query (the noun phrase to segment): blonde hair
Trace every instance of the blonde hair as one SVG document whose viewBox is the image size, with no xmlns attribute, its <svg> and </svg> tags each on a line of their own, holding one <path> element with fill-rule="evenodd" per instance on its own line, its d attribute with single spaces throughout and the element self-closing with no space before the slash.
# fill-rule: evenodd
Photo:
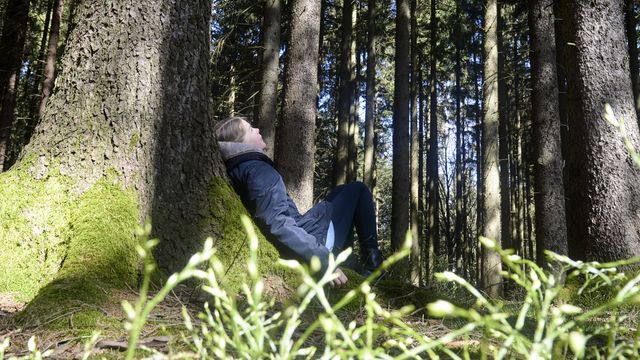
<svg viewBox="0 0 640 360">
<path fill-rule="evenodd" d="M 217 141 L 232 142 L 242 142 L 246 131 L 242 121 L 247 121 L 245 117 L 233 116 L 220 121 L 214 128 L 215 134 Z"/>
</svg>

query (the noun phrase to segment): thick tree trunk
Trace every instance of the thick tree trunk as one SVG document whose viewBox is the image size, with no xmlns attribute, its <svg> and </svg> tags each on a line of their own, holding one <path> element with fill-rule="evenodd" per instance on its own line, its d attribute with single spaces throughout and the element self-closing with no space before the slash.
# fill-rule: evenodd
<svg viewBox="0 0 640 360">
<path fill-rule="evenodd" d="M 264 140 L 267 146 L 267 153 L 272 159 L 274 154 L 275 134 L 275 125 L 277 118 L 277 91 L 279 67 L 280 34 L 281 0 L 267 0 L 264 5 L 264 12 L 262 36 L 262 75 L 257 124 Z"/>
<path fill-rule="evenodd" d="M 624 29 L 623 0 L 593 3 L 567 1 L 570 39 L 575 46 L 568 47 L 568 57 L 575 59 L 575 64 L 570 70 L 570 99 L 573 115 L 570 119 L 570 153 L 569 172 L 572 176 L 569 197 L 571 203 L 568 208 L 573 248 L 569 252 L 578 259 L 605 261 L 631 257 L 640 254 L 640 170 L 634 167 L 624 146 L 617 128 L 601 119 L 605 104 L 609 103 L 618 119 L 624 122 L 629 140 L 636 149 L 640 148 L 640 138 L 629 70 L 628 49 Z"/>
<path fill-rule="evenodd" d="M 291 5 L 291 23 L 288 46 L 285 61 L 285 74 L 282 116 L 277 132 L 275 157 L 278 167 L 282 174 L 289 193 L 302 213 L 311 207 L 313 200 L 313 176 L 314 172 L 315 134 L 317 83 L 317 67 L 319 52 L 320 2 L 309 0 L 294 0 Z"/>
<path fill-rule="evenodd" d="M 367 58 L 366 81 L 366 101 L 365 124 L 364 159 L 364 183 L 372 190 L 374 183 L 375 151 L 374 141 L 375 133 L 375 113 L 376 75 L 375 71 L 376 67 L 377 55 L 376 42 L 377 44 L 376 17 L 376 0 L 369 0 L 368 5 L 368 26 Z"/>
<path fill-rule="evenodd" d="M 393 164 L 392 195 L 392 215 L 391 228 L 392 234 L 391 245 L 393 250 L 399 250 L 404 242 L 406 233 L 409 229 L 409 108 L 409 56 L 410 7 L 409 0 L 398 0 L 397 5 L 395 40 L 395 80 L 393 110 Z"/>
<path fill-rule="evenodd" d="M 336 159 L 334 167 L 335 185 L 344 184 L 347 180 L 347 175 L 349 166 L 350 140 L 350 130 L 351 124 L 350 117 L 354 109 L 355 79 L 355 56 L 352 44 L 355 39 L 353 27 L 355 21 L 354 16 L 354 0 L 344 0 L 341 29 L 342 33 L 340 52 L 339 75 L 339 81 L 338 114 L 338 131 L 337 138 Z"/>
<path fill-rule="evenodd" d="M 428 247 L 426 260 L 426 280 L 428 284 L 434 273 L 435 269 L 436 256 L 440 251 L 439 210 L 439 188 L 438 165 L 438 132 L 437 109 L 437 78 L 436 67 L 437 63 L 436 56 L 437 34 L 438 24 L 437 26 L 436 5 L 435 0 L 431 0 L 431 11 L 430 44 L 431 50 L 430 73 L 430 90 L 429 143 L 427 149 L 427 182 L 428 196 L 427 213 Z"/>
<path fill-rule="evenodd" d="M 4 169 L 10 137 L 11 129 L 13 125 L 17 83 L 22 58 L 26 35 L 30 1 L 28 0 L 10 0 L 7 4 L 3 25 L 2 37 L 0 40 L 0 65 L 0 172 Z"/>
<path fill-rule="evenodd" d="M 483 171 L 483 201 L 484 221 L 482 235 L 500 244 L 501 230 L 501 206 L 499 164 L 498 139 L 499 114 L 498 93 L 498 26 L 499 9 L 497 0 L 489 0 L 485 2 L 484 34 L 484 54 L 483 58 L 484 72 L 483 95 L 483 141 L 482 145 Z M 484 248 L 483 253 L 482 287 L 491 296 L 496 297 L 502 295 L 501 262 L 500 257 L 496 251 Z"/>
<path fill-rule="evenodd" d="M 562 255 L 567 255 L 567 237 L 562 154 L 561 150 L 559 104 L 556 69 L 555 64 L 556 59 L 554 29 L 554 16 L 552 0 L 531 0 L 529 4 L 529 25 L 531 33 L 532 57 L 532 81 L 533 85 L 532 112 L 533 126 L 536 155 L 535 169 L 536 199 L 536 219 L 537 238 L 536 242 L 539 249 L 547 249 Z"/>
<path fill-rule="evenodd" d="M 422 241 L 419 231 L 419 217 L 418 208 L 419 196 L 418 192 L 419 182 L 419 172 L 418 153 L 419 149 L 418 114 L 418 59 L 417 26 L 416 0 L 411 0 L 411 47 L 410 51 L 411 55 L 411 80 L 410 89 L 411 131 L 410 154 L 410 168 L 411 172 L 410 191 L 410 217 L 411 235 L 413 240 L 410 259 L 411 267 L 411 275 L 410 279 L 414 285 L 419 286 L 421 279 L 421 271 L 420 248 Z"/>
</svg>

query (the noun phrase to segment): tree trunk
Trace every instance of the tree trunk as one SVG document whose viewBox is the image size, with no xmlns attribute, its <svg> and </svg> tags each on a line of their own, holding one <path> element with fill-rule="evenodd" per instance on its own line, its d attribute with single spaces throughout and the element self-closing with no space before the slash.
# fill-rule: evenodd
<svg viewBox="0 0 640 360">
<path fill-rule="evenodd" d="M 0 74 L 0 173 L 4 168 L 5 162 L 9 145 L 10 135 L 14 120 L 14 112 L 16 96 L 17 82 L 19 75 L 19 70 L 21 66 L 27 28 L 30 0 L 10 0 L 6 5 L 2 36 L 0 40 Z"/>
<path fill-rule="evenodd" d="M 638 43 L 637 44 L 636 14 L 634 6 L 635 0 L 625 0 L 625 18 L 626 32 L 628 41 L 629 53 L 629 61 L 634 101 L 636 105 L 636 109 L 640 108 L 640 90 L 639 67 L 638 51 L 637 47 Z"/>
<path fill-rule="evenodd" d="M 288 46 L 285 63 L 285 75 L 282 114 L 282 118 L 277 131 L 275 158 L 289 192 L 302 213 L 312 207 L 313 197 L 313 184 L 315 141 L 316 104 L 317 88 L 317 67 L 319 52 L 320 2 L 309 0 L 294 0 L 291 6 L 291 23 Z"/>
<path fill-rule="evenodd" d="M 418 191 L 419 183 L 418 179 L 419 175 L 418 153 L 419 149 L 418 128 L 418 60 L 417 25 L 416 0 L 411 0 L 411 46 L 410 50 L 411 56 L 411 72 L 410 105 L 411 131 L 410 154 L 410 168 L 411 172 L 410 191 L 410 219 L 411 235 L 413 240 L 410 259 L 411 267 L 411 282 L 416 286 L 420 285 L 421 273 L 420 248 L 422 240 L 419 234 L 418 211 L 418 204 L 419 200 Z"/>
<path fill-rule="evenodd" d="M 536 186 L 535 199 L 537 237 L 536 241 L 538 248 L 547 249 L 562 255 L 567 255 L 567 239 L 564 186 L 563 179 L 563 165 L 561 147 L 559 113 L 559 103 L 555 62 L 556 58 L 554 30 L 554 16 L 552 0 L 531 0 L 529 4 L 529 24 L 531 35 L 532 55 L 531 53 L 533 94 L 532 103 L 532 113 L 534 137 L 536 153 L 535 172 L 535 182 Z"/>
<path fill-rule="evenodd" d="M 344 184 L 347 180 L 347 174 L 349 165 L 350 139 L 350 116 L 354 110 L 355 76 L 355 54 L 352 54 L 353 48 L 352 44 L 355 38 L 353 29 L 354 21 L 354 0 L 344 0 L 342 19 L 342 32 L 339 69 L 339 80 L 338 115 L 338 132 L 337 139 L 336 160 L 334 168 L 335 185 Z"/>
<path fill-rule="evenodd" d="M 494 241 L 500 246 L 501 228 L 501 206 L 499 164 L 498 139 L 499 115 L 498 92 L 498 26 L 499 10 L 497 0 L 487 0 L 485 4 L 484 33 L 485 32 L 483 61 L 484 71 L 483 94 L 483 141 L 482 145 L 483 171 L 483 201 L 484 221 L 482 235 Z M 485 248 L 483 252 L 482 271 L 482 285 L 485 291 L 492 297 L 497 297 L 502 294 L 501 261 L 499 254 L 493 250 Z"/>
<path fill-rule="evenodd" d="M 257 125 L 267 146 L 267 153 L 272 159 L 274 154 L 275 134 L 275 123 L 277 119 L 277 102 L 278 98 L 277 93 L 279 66 L 280 34 L 281 0 L 267 0 L 264 5 L 264 12 L 262 36 L 262 71 L 261 88 L 259 102 Z"/>
<path fill-rule="evenodd" d="M 460 7 L 456 2 L 456 11 L 453 35 L 453 39 L 455 46 L 455 61 L 454 66 L 455 88 L 455 115 L 456 137 L 455 181 L 456 190 L 455 197 L 455 228 L 454 232 L 455 244 L 455 264 L 458 271 L 462 271 L 462 265 L 463 249 L 464 245 L 463 240 L 463 185 L 462 153 L 463 143 L 463 127 L 461 113 L 461 103 L 462 99 L 461 88 L 461 43 L 460 24 L 461 20 Z"/>
<path fill-rule="evenodd" d="M 43 76 L 45 65 L 48 58 L 48 53 L 45 53 L 48 49 L 49 28 L 53 14 L 53 9 L 55 0 L 48 0 L 47 11 L 37 60 L 35 66 L 36 70 L 32 87 L 30 91 L 32 95 L 42 92 L 40 92 L 40 80 Z M 25 129 L 25 133 L 23 137 L 23 144 L 26 145 L 35 128 L 39 119 L 38 112 L 41 98 L 33 96 L 31 98 L 29 109 L 29 117 Z"/>
<path fill-rule="evenodd" d="M 214 236 L 220 257 L 229 267 L 240 252 L 237 248 L 244 238 L 238 219 L 244 209 L 225 180 L 225 170 L 217 154 L 208 108 L 209 90 L 208 82 L 210 2 L 156 0 L 137 4 L 80 2 L 77 9 L 79 21 L 69 41 L 57 81 L 57 90 L 48 103 L 44 116 L 13 170 L 0 177 L 0 199 L 16 206 L 0 206 L 1 218 L 12 219 L 10 227 L 24 243 L 16 242 L 11 234 L 0 233 L 0 272 L 11 275 L 0 278 L 0 292 L 19 292 L 24 299 L 33 299 L 26 311 L 39 316 L 52 316 L 51 308 L 77 307 L 77 301 L 94 304 L 104 301 L 109 288 L 135 286 L 138 258 L 135 251 L 136 240 L 132 230 L 145 219 L 154 219 L 153 236 L 162 239 L 155 253 L 157 262 L 169 272 L 179 269 L 201 245 L 206 236 Z M 239 271 L 230 271 L 229 286 L 244 275 Z M 273 248 L 265 261 L 260 264 L 276 261 L 278 256 Z"/>
<path fill-rule="evenodd" d="M 395 80 L 393 110 L 393 149 L 392 192 L 392 213 L 391 230 L 392 234 L 391 245 L 393 250 L 399 250 L 404 242 L 406 233 L 409 229 L 409 192 L 410 188 L 409 179 L 409 81 L 410 7 L 409 0 L 397 0 L 397 8 L 395 38 Z M 403 266 L 398 266 L 400 270 L 404 271 Z"/>
<path fill-rule="evenodd" d="M 510 163 L 509 142 L 509 103 L 506 83 L 505 60 L 505 49 L 503 37 L 505 30 L 503 15 L 501 9 L 501 4 L 498 4 L 497 27 L 498 70 L 497 74 L 498 82 L 498 106 L 499 128 L 498 126 L 499 138 L 498 142 L 499 154 L 500 190 L 501 224 L 501 243 L 504 248 L 512 248 L 511 235 L 511 212 L 510 189 L 510 178 L 509 167 Z"/>
<path fill-rule="evenodd" d="M 418 222 L 419 238 L 421 239 L 420 250 L 420 257 L 421 261 L 420 268 L 420 286 L 426 286 L 425 275 L 424 277 L 425 249 L 429 247 L 425 241 L 426 237 L 425 226 L 425 207 L 426 203 L 425 194 L 425 178 L 424 174 L 425 168 L 425 132 L 427 124 L 425 112 L 426 101 L 423 83 L 423 73 L 422 68 L 423 62 L 423 58 L 420 53 L 418 56 L 418 106 L 419 111 L 418 114 L 419 159 L 418 174 Z"/>
<path fill-rule="evenodd" d="M 41 101 L 38 114 L 38 118 L 42 118 L 46 104 L 52 92 L 55 78 L 55 67 L 57 58 L 57 54 L 59 34 L 63 4 L 63 0 L 55 0 L 54 5 L 51 28 L 49 37 L 48 48 L 48 54 L 46 64 L 44 70 L 44 76 Z M 32 126 L 27 128 L 27 133 L 29 137 L 33 133 L 34 123 Z"/>
<path fill-rule="evenodd" d="M 358 83 L 361 70 L 360 58 L 358 55 L 358 50 L 356 44 L 357 8 L 354 3 L 352 10 L 352 29 L 353 33 L 351 38 L 350 61 L 353 70 L 351 74 L 352 78 L 351 87 L 352 92 L 351 97 L 352 102 L 349 111 L 348 149 L 347 174 L 347 182 L 352 182 L 357 180 L 357 169 L 359 134 L 359 87 Z"/>
<path fill-rule="evenodd" d="M 617 128 L 601 119 L 605 104 L 609 102 L 618 120 L 624 121 L 628 138 L 636 149 L 640 149 L 640 138 L 629 70 L 628 49 L 624 29 L 623 0 L 596 3 L 568 2 L 569 30 L 572 38 L 568 40 L 576 45 L 568 47 L 568 57 L 576 60 L 570 72 L 570 100 L 574 116 L 570 117 L 570 154 L 569 173 L 573 175 L 569 196 L 571 203 L 568 209 L 573 248 L 569 251 L 577 259 L 608 261 L 640 255 L 640 169 L 634 168 Z"/>
<path fill-rule="evenodd" d="M 369 0 L 368 5 L 368 31 L 367 54 L 366 85 L 366 102 L 365 125 L 364 162 L 364 183 L 372 190 L 374 183 L 375 151 L 374 143 L 375 131 L 376 75 L 375 71 L 376 67 L 377 55 L 376 42 L 377 42 L 376 19 L 376 0 Z"/>
<path fill-rule="evenodd" d="M 476 116 L 475 129 L 476 161 L 477 177 L 476 212 L 476 226 L 475 239 L 481 235 L 483 230 L 484 218 L 484 184 L 482 149 L 483 111 L 483 107 L 480 101 L 481 92 L 479 88 L 478 82 L 482 77 L 481 70 L 474 74 L 474 92 L 475 118 Z M 476 249 L 476 284 L 480 284 L 482 265 L 482 259 L 483 249 L 476 240 L 474 248 Z M 478 54 L 482 51 L 474 45 L 473 60 L 474 65 L 478 63 Z M 478 40 L 478 45 L 480 45 Z"/>
<path fill-rule="evenodd" d="M 425 277 L 428 284 L 434 273 L 436 257 L 440 252 L 439 209 L 439 189 L 438 166 L 438 133 L 437 110 L 437 79 L 436 66 L 437 62 L 436 58 L 437 32 L 438 27 L 436 13 L 436 4 L 435 0 L 431 0 L 431 28 L 430 41 L 431 51 L 430 74 L 430 103 L 429 144 L 427 148 L 427 178 L 428 200 L 427 211 L 428 245 L 428 255 L 426 260 L 427 264 Z"/>
</svg>

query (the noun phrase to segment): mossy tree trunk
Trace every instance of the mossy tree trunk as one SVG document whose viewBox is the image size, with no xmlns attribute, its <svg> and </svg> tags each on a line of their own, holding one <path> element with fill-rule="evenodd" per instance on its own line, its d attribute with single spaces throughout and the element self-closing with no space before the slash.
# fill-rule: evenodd
<svg viewBox="0 0 640 360">
<path fill-rule="evenodd" d="M 99 302 L 110 288 L 127 285 L 135 287 L 137 268 L 134 227 L 148 219 L 153 219 L 153 235 L 162 240 L 155 253 L 156 260 L 165 270 L 173 271 L 182 266 L 208 236 L 215 238 L 222 262 L 230 264 L 245 247 L 239 217 L 245 210 L 225 180 L 225 170 L 219 158 L 208 110 L 209 91 L 208 80 L 210 1 L 153 0 L 148 2 L 106 2 L 80 1 L 77 6 L 78 21 L 68 43 L 54 93 L 47 105 L 41 122 L 14 168 L 0 178 L 0 216 L 6 220 L 0 227 L 0 272 L 7 275 L 0 280 L 0 292 L 17 292 L 23 300 L 32 300 L 26 312 L 39 318 L 54 300 L 56 305 Z M 261 253 L 270 259 L 260 263 L 273 264 L 278 255 L 272 247 L 261 247 Z"/>
</svg>

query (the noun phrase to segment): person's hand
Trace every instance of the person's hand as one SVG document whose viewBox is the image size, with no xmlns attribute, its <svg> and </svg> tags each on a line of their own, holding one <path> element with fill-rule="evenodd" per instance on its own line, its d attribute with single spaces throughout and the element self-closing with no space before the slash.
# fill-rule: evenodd
<svg viewBox="0 0 640 360">
<path fill-rule="evenodd" d="M 332 287 L 330 288 L 335 288 L 343 286 L 349 280 L 340 268 L 336 268 L 335 274 L 339 276 L 328 283 Z"/>
</svg>

